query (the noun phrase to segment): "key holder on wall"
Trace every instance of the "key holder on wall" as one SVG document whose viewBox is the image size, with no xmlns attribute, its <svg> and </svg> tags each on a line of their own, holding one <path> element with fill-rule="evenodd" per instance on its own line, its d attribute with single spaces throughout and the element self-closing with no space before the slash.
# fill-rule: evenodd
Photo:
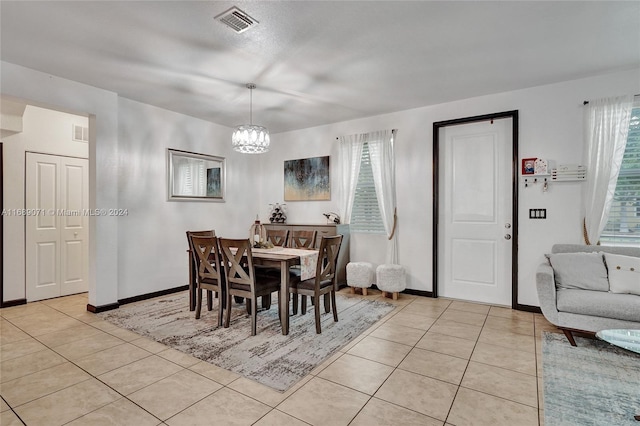
<svg viewBox="0 0 640 426">
<path fill-rule="evenodd" d="M 564 164 L 557 167 L 552 167 L 549 161 L 541 158 L 523 158 L 522 163 L 521 174 L 525 189 L 531 184 L 543 183 L 543 192 L 547 192 L 549 182 L 577 182 L 586 180 L 586 167 L 578 164 Z"/>
</svg>

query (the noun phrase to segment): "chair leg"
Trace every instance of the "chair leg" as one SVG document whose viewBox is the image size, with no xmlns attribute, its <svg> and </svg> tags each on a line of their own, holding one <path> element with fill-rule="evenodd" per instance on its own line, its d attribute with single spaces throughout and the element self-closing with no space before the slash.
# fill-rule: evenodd
<svg viewBox="0 0 640 426">
<path fill-rule="evenodd" d="M 208 311 L 211 311 L 213 308 L 213 296 L 212 291 L 208 290 L 207 291 L 207 307 Z"/>
<path fill-rule="evenodd" d="M 281 294 L 280 290 L 278 290 L 277 294 L 277 298 L 278 304 L 277 302 L 278 308 L 278 317 L 281 324 L 282 324 L 282 320 L 281 311 L 282 308 L 280 302 L 280 298 Z M 287 315 L 288 313 L 288 306 L 287 308 Z"/>
<path fill-rule="evenodd" d="M 330 293 L 331 297 L 331 302 L 333 313 L 334 321 L 337 322 L 338 322 L 337 308 L 336 305 L 336 295 L 335 291 L 333 291 Z"/>
<path fill-rule="evenodd" d="M 226 297 L 226 303 L 225 318 L 224 327 L 227 328 L 229 327 L 231 310 L 232 307 L 231 302 L 231 295 L 228 293 Z"/>
<path fill-rule="evenodd" d="M 324 302 L 325 313 L 329 313 L 330 311 L 330 298 L 329 294 L 326 294 L 323 296 Z"/>
<path fill-rule="evenodd" d="M 223 305 L 224 305 L 222 296 L 221 298 L 220 296 L 218 299 L 218 327 L 222 326 L 223 322 Z M 216 292 L 216 297 L 218 297 L 218 292 Z"/>
<path fill-rule="evenodd" d="M 246 310 L 248 315 L 251 315 L 252 313 L 252 306 L 251 299 L 246 299 Z"/>
<path fill-rule="evenodd" d="M 262 308 L 266 310 L 269 310 L 271 306 L 271 294 L 264 296 L 262 296 Z"/>
<path fill-rule="evenodd" d="M 201 314 L 202 296 L 202 289 L 199 288 L 196 290 L 197 292 L 196 313 L 194 318 L 199 319 Z"/>
<path fill-rule="evenodd" d="M 251 331 L 251 335 L 254 336 L 257 334 L 257 297 L 256 299 L 255 297 L 251 299 L 251 325 L 252 329 Z"/>
<path fill-rule="evenodd" d="M 316 332 L 317 334 L 321 334 L 320 315 L 320 305 L 319 300 L 316 300 L 316 302 L 314 305 L 314 309 L 316 328 Z"/>
<path fill-rule="evenodd" d="M 298 295 L 297 293 L 293 293 L 292 296 L 292 303 L 293 315 L 296 315 L 298 312 Z"/>
<path fill-rule="evenodd" d="M 307 297 L 306 295 L 302 295 L 301 298 L 301 314 L 304 315 L 306 314 L 307 302 Z"/>
</svg>

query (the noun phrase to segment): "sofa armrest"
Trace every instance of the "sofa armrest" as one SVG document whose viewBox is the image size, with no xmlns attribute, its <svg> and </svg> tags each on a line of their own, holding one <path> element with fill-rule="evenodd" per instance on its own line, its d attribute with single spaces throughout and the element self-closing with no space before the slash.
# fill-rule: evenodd
<svg viewBox="0 0 640 426">
<path fill-rule="evenodd" d="M 542 312 L 546 319 L 554 325 L 558 326 L 558 313 L 556 301 L 556 286 L 552 267 L 547 262 L 539 265 L 536 272 L 536 281 L 537 291 Z"/>
</svg>

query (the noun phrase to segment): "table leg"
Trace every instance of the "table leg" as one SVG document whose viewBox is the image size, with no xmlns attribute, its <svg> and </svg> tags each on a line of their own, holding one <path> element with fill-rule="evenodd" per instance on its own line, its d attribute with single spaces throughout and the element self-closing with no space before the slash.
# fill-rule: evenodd
<svg viewBox="0 0 640 426">
<path fill-rule="evenodd" d="M 288 289 L 289 285 L 289 270 L 287 262 L 283 261 L 281 264 L 281 280 L 280 303 L 280 317 L 283 335 L 288 335 L 289 331 L 289 293 Z"/>
</svg>

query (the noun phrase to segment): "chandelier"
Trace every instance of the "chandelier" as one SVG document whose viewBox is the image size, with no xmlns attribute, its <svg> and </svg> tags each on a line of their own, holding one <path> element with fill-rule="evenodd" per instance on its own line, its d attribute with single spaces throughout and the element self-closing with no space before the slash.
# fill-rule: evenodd
<svg viewBox="0 0 640 426">
<path fill-rule="evenodd" d="M 247 83 L 246 86 L 250 91 L 250 124 L 244 124 L 236 127 L 233 132 L 232 139 L 233 150 L 243 153 L 255 154 L 267 152 L 269 150 L 270 140 L 269 132 L 266 127 L 255 125 L 252 122 L 252 92 L 256 87 L 256 85 L 252 83 Z"/>
</svg>

